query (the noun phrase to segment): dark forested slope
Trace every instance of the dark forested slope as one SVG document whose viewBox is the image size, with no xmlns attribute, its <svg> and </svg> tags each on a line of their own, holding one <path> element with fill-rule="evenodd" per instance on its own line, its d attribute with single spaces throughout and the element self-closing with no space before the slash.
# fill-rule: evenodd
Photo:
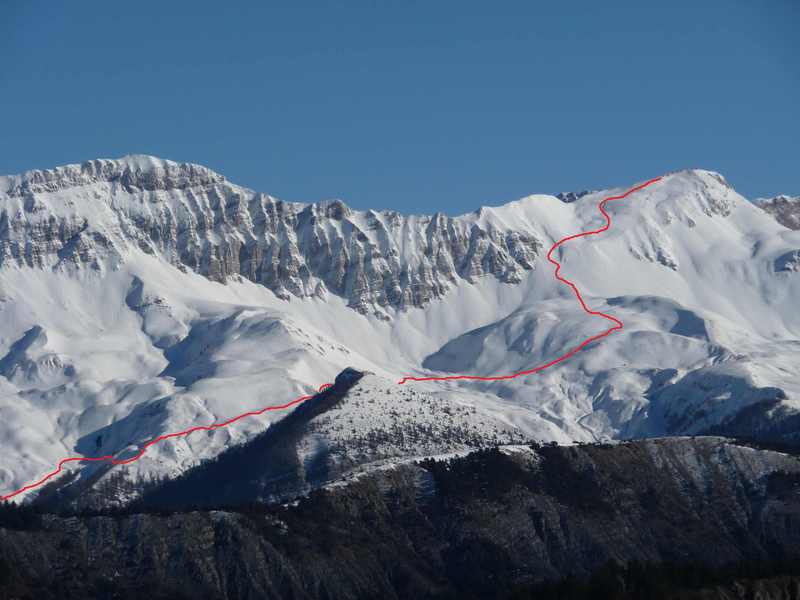
<svg viewBox="0 0 800 600">
<path fill-rule="evenodd" d="M 0 522 L 0 587 L 3 598 L 334 598 L 647 597 L 744 598 L 757 586 L 764 598 L 788 598 L 800 575 L 800 463 L 791 455 L 737 445 L 721 438 L 677 438 L 633 442 L 612 446 L 512 447 L 480 451 L 462 458 L 389 468 L 319 491 L 286 506 L 228 507 L 224 510 L 61 517 L 21 514 L 6 509 Z"/>
</svg>

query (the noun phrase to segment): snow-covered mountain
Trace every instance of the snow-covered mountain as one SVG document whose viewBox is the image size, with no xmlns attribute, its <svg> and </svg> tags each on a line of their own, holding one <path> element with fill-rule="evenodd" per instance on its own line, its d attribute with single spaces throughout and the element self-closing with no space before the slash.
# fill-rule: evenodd
<svg viewBox="0 0 800 600">
<path fill-rule="evenodd" d="M 291 204 L 235 185 L 207 168 L 137 156 L 0 177 L 0 496 L 50 472 L 67 455 L 130 457 L 155 436 L 213 422 L 310 393 L 348 366 L 371 373 L 311 439 L 357 450 L 371 432 L 424 413 L 422 430 L 434 433 L 437 419 L 490 436 L 500 431 L 509 439 L 572 441 L 698 432 L 735 426 L 763 436 L 789 437 L 800 405 L 800 236 L 736 193 L 719 174 L 697 170 L 676 172 L 623 200 L 609 204 L 614 226 L 601 236 L 566 243 L 557 253 L 564 274 L 578 284 L 591 307 L 620 317 L 626 327 L 563 363 L 538 375 L 501 382 L 406 383 L 415 393 L 395 385 L 401 375 L 466 373 L 493 376 L 540 365 L 608 325 L 582 311 L 568 287 L 555 281 L 545 255 L 556 239 L 601 225 L 597 202 L 623 189 L 555 196 L 539 195 L 457 217 L 404 216 L 390 211 L 356 211 L 339 202 Z M 161 442 L 125 469 L 126 476 L 173 476 L 230 445 L 249 440 L 287 413 L 271 412 L 227 427 Z M 459 450 L 434 441 L 410 445 L 382 433 L 383 451 L 370 450 L 381 459 Z M 78 467 L 81 481 L 101 481 L 107 472 L 100 463 Z"/>
<path fill-rule="evenodd" d="M 233 185 L 217 174 L 201 166 L 163 161 L 151 157 L 135 156 L 116 161 L 101 160 L 44 171 L 34 171 L 0 180 L 0 192 L 4 192 L 4 219 L 0 225 L 0 263 L 49 268 L 72 265 L 115 268 L 132 248 L 158 257 L 181 269 L 190 269 L 218 282 L 239 276 L 269 288 L 280 298 L 318 296 L 331 292 L 347 299 L 349 305 L 364 313 L 384 307 L 424 306 L 461 280 L 473 281 L 489 273 L 504 282 L 519 282 L 542 248 L 542 241 L 508 227 L 483 227 L 473 219 L 451 219 L 440 213 L 430 217 L 405 217 L 393 211 L 354 212 L 339 200 L 309 205 L 289 203 Z"/>
</svg>

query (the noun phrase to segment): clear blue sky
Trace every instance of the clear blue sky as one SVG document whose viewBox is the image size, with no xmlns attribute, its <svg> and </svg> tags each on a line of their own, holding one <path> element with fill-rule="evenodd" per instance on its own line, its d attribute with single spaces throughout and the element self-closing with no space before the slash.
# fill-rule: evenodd
<svg viewBox="0 0 800 600">
<path fill-rule="evenodd" d="M 406 212 L 467 212 L 482 204 L 496 204 L 528 194 L 622 185 L 691 165 L 720 171 L 746 196 L 800 193 L 800 3 L 796 0 L 549 1 L 499 2 L 206 2 L 202 1 L 52 2 L 6 0 L 0 6 L 0 174 L 141 152 L 211 166 L 235 182 L 291 200 L 312 201 L 339 196 L 354 207 L 394 208 Z"/>
</svg>

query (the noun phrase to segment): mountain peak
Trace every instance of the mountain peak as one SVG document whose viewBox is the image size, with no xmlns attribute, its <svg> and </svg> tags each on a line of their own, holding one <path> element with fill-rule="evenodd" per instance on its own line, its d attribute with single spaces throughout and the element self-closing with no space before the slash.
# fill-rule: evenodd
<svg viewBox="0 0 800 600">
<path fill-rule="evenodd" d="M 305 210 L 312 212 L 316 215 L 335 220 L 340 221 L 347 218 L 353 214 L 352 209 L 340 199 L 327 199 L 314 204 L 310 204 L 305 207 Z"/>
<path fill-rule="evenodd" d="M 792 230 L 800 230 L 800 196 L 794 197 L 782 194 L 771 198 L 760 198 L 755 200 L 754 204 L 773 216 L 779 223 Z"/>
<path fill-rule="evenodd" d="M 177 167 L 180 163 L 167 159 L 163 159 L 157 156 L 142 154 L 129 154 L 116 159 L 95 159 L 99 161 L 119 165 L 123 165 L 134 170 L 147 171 Z"/>
<path fill-rule="evenodd" d="M 704 179 L 702 180 L 712 179 L 727 187 L 731 187 L 723 175 L 718 172 L 712 170 L 699 168 L 684 168 L 671 171 L 665 173 L 665 177 L 675 177 L 687 179 Z"/>
<path fill-rule="evenodd" d="M 226 178 L 206 167 L 191 163 L 181 163 L 146 155 L 129 155 L 116 159 L 97 159 L 46 169 L 29 170 L 21 174 L 0 177 L 0 192 L 12 197 L 53 192 L 99 183 L 119 183 L 126 187 L 144 190 L 183 188 L 196 185 L 205 185 L 224 182 Z"/>
</svg>

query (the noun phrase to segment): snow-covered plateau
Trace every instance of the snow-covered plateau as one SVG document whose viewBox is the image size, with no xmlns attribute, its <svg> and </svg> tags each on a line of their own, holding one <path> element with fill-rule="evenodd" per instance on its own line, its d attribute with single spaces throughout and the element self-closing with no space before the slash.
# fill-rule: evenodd
<svg viewBox="0 0 800 600">
<path fill-rule="evenodd" d="M 407 216 L 391 211 L 355 211 L 338 201 L 309 204 L 287 203 L 233 184 L 207 168 L 140 155 L 0 178 L 0 496 L 42 477 L 67 455 L 131 457 L 152 437 L 212 423 L 311 393 L 349 366 L 370 373 L 331 415 L 320 418 L 303 446 L 309 454 L 331 446 L 344 453 L 381 445 L 380 460 L 455 452 L 484 443 L 515 443 L 525 440 L 569 442 L 714 432 L 787 440 L 800 431 L 800 232 L 787 227 L 792 201 L 779 202 L 782 225 L 764 204 L 749 203 L 713 171 L 683 170 L 608 206 L 614 225 L 602 235 L 567 242 L 556 252 L 564 275 L 579 286 L 589 306 L 623 320 L 625 327 L 560 364 L 536 375 L 499 382 L 397 382 L 402 375 L 507 374 L 542 364 L 609 326 L 582 311 L 570 289 L 556 281 L 545 255 L 556 239 L 602 225 L 597 203 L 632 186 L 565 196 L 536 195 L 461 216 Z M 288 413 L 278 411 L 240 420 L 228 427 L 161 442 L 122 470 L 131 479 L 175 476 L 228 446 L 248 441 Z M 93 463 L 69 467 L 75 477 L 96 484 L 109 474 Z"/>
</svg>

